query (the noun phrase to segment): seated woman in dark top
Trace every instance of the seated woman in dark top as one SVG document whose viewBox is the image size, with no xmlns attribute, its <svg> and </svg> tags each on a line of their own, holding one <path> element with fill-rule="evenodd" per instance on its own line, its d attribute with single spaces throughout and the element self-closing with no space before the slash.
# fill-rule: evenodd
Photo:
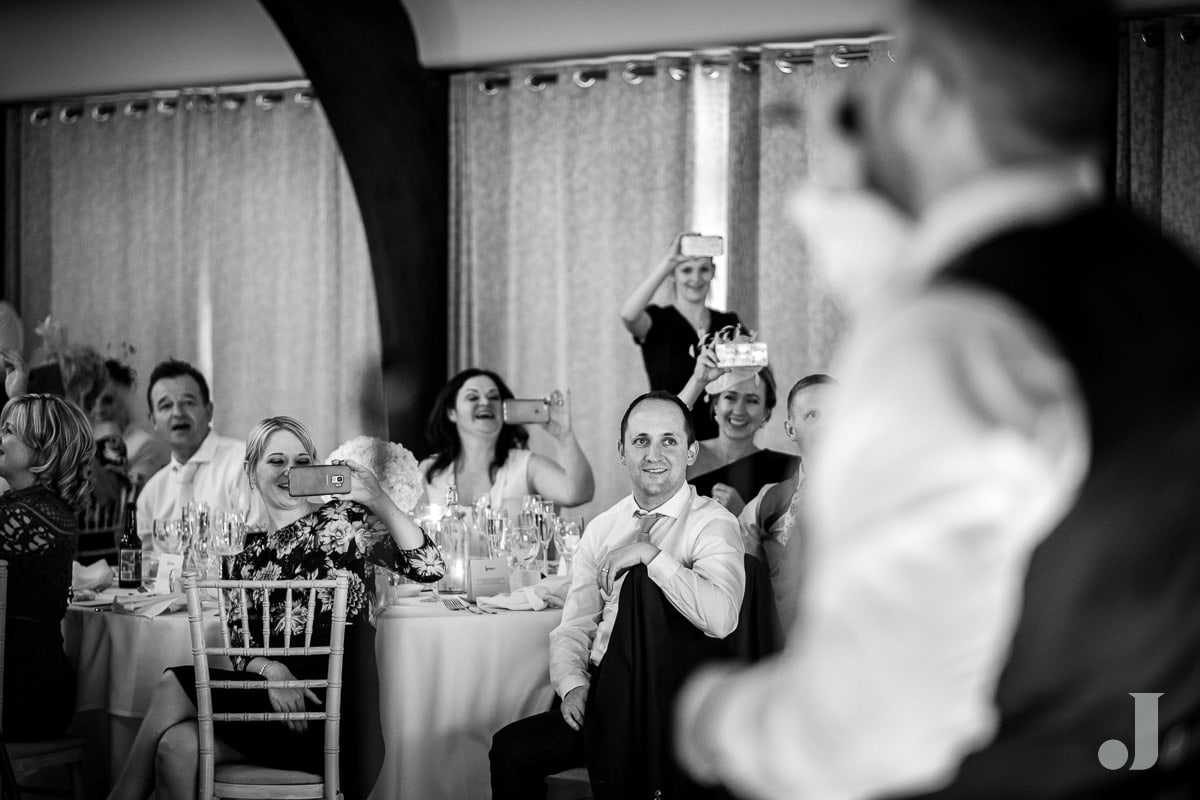
<svg viewBox="0 0 1200 800">
<path fill-rule="evenodd" d="M 27 394 L 9 400 L 0 414 L 0 475 L 11 487 L 0 499 L 0 558 L 8 561 L 7 624 L 4 657 L 4 737 L 10 741 L 42 740 L 64 735 L 73 715 L 75 678 L 63 648 L 61 625 L 65 613 L 78 531 L 76 513 L 90 491 L 88 476 L 94 449 L 90 425 L 80 408 L 57 395 Z"/>
<path fill-rule="evenodd" d="M 444 564 L 438 549 L 383 491 L 371 470 L 350 461 L 352 492 L 322 505 L 317 498 L 293 497 L 288 492 L 288 473 L 293 466 L 318 462 L 311 436 L 299 421 L 281 416 L 263 420 L 248 436 L 245 467 L 251 490 L 262 499 L 269 520 L 266 535 L 256 538 L 234 561 L 235 578 L 250 580 L 325 579 L 339 569 L 351 572 L 345 639 L 341 749 L 341 791 L 346 798 L 367 798 L 382 764 L 383 750 L 372 614 L 375 564 L 383 566 L 422 582 L 434 582 L 444 575 Z M 122 772 L 109 796 L 114 800 L 139 800 L 156 788 L 156 797 L 194 797 L 198 763 L 194 674 L 192 667 L 177 667 L 164 672 Z M 216 722 L 216 763 L 242 759 L 272 767 L 310 771 L 322 762 L 323 736 L 319 723 L 289 722 L 269 726 Z M 302 711 L 320 700 L 311 690 L 225 690 L 212 691 L 215 712 Z M 234 658 L 234 671 L 213 670 L 213 680 L 289 680 L 324 676 L 324 667 L 309 656 Z M 254 614 L 248 631 L 243 630 L 240 617 L 230 616 L 231 639 L 258 645 Z M 328 643 L 328 609 L 317 608 L 322 612 L 314 644 Z"/>
<path fill-rule="evenodd" d="M 717 436 L 700 442 L 698 458 L 688 469 L 687 479 L 701 495 L 709 496 L 721 503 L 735 515 L 739 514 L 748 500 L 756 496 L 763 485 L 784 480 L 795 472 L 799 460 L 794 456 L 758 447 L 755 443 L 755 435 L 769 420 L 777 399 L 775 380 L 769 367 L 764 367 L 756 374 L 733 384 L 727 379 L 717 386 L 712 401 L 712 412 L 718 428 Z M 697 358 L 693 375 L 679 396 L 687 404 L 694 402 L 704 390 L 731 370 L 717 367 L 713 347 L 706 347 Z"/>
<path fill-rule="evenodd" d="M 650 388 L 679 394 L 691 376 L 701 336 L 710 335 L 724 328 L 741 324 L 736 313 L 718 311 L 706 305 L 715 271 L 713 259 L 707 256 L 684 256 L 680 254 L 680 242 L 685 232 L 675 236 L 668 253 L 624 302 L 620 311 L 623 323 L 641 348 Z M 707 398 L 697 397 L 693 406 L 693 424 L 698 441 L 717 436 L 717 429 Z M 665 280 L 672 280 L 675 297 L 670 305 L 651 305 L 650 301 Z"/>
</svg>

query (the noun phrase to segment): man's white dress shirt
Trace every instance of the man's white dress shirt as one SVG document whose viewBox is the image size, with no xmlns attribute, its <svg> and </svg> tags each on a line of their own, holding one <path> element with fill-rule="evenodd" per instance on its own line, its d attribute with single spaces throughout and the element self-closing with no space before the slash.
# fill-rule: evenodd
<svg viewBox="0 0 1200 800">
<path fill-rule="evenodd" d="M 1094 201 L 1100 192 L 1094 166 L 1074 161 L 993 173 L 944 197 L 920 222 L 900 281 L 866 314 L 831 370 L 843 383 L 809 488 L 810 572 L 804 577 L 800 612 L 783 654 L 738 674 L 709 671 L 683 691 L 680 719 L 681 754 L 694 772 L 718 779 L 744 797 L 849 800 L 932 789 L 951 780 L 962 757 L 990 740 L 995 728 L 994 691 L 1019 614 L 1023 581 L 1030 554 L 1070 508 L 1086 472 L 1089 456 L 1086 414 L 1071 370 L 1041 328 L 1008 300 L 979 287 L 928 284 L 932 273 L 994 234 L 1024 223 L 1055 220 Z"/>
<path fill-rule="evenodd" d="M 242 466 L 245 459 L 245 442 L 222 436 L 211 429 L 199 448 L 186 462 L 181 464 L 173 454 L 169 464 L 154 474 L 142 489 L 137 502 L 139 536 L 152 535 L 154 519 L 179 518 L 181 511 L 181 499 L 207 503 L 213 509 L 236 510 L 252 498 Z M 248 522 L 251 527 L 262 527 L 266 520 L 260 503 L 252 502 Z"/>
<path fill-rule="evenodd" d="M 743 545 L 737 519 L 715 500 L 697 495 L 693 487 L 685 483 L 668 501 L 649 511 L 663 515 L 650 531 L 650 542 L 661 550 L 647 566 L 648 575 L 680 613 L 709 636 L 722 639 L 736 628 L 745 585 Z M 638 533 L 637 504 L 631 494 L 592 520 L 584 532 L 572 564 L 572 582 L 564 605 L 562 621 L 550 634 L 550 675 L 553 686 L 561 697 L 576 687 L 589 685 L 588 664 L 599 664 L 604 657 L 618 610 L 618 600 L 625 576 L 615 582 L 611 595 L 597 585 L 597 571 L 612 550 L 635 542 Z"/>
</svg>

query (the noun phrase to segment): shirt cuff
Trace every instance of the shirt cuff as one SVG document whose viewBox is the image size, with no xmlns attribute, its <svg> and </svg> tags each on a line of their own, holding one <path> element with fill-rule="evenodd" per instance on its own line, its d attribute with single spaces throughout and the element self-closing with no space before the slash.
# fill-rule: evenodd
<svg viewBox="0 0 1200 800">
<path fill-rule="evenodd" d="M 660 550 L 647 566 L 648 576 L 658 585 L 664 585 L 681 567 L 680 563 L 664 551 Z"/>
<path fill-rule="evenodd" d="M 583 687 L 587 688 L 590 684 L 589 679 L 585 676 L 577 674 L 570 674 L 561 679 L 558 684 L 556 690 L 560 698 L 565 698 L 569 692 L 576 688 Z"/>
</svg>

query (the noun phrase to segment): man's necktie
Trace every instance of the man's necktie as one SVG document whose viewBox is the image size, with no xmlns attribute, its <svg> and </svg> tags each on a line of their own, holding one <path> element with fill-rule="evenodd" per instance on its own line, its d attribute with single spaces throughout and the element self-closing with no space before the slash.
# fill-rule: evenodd
<svg viewBox="0 0 1200 800">
<path fill-rule="evenodd" d="M 194 489 L 195 477 L 199 464 L 190 462 L 180 465 L 174 465 L 175 477 L 179 483 L 179 489 L 177 497 L 177 507 L 180 511 L 194 498 Z"/>
<path fill-rule="evenodd" d="M 656 522 L 665 515 L 654 513 L 649 513 L 641 510 L 637 510 L 634 515 L 638 520 L 638 530 L 636 542 L 650 542 L 650 532 Z"/>
</svg>

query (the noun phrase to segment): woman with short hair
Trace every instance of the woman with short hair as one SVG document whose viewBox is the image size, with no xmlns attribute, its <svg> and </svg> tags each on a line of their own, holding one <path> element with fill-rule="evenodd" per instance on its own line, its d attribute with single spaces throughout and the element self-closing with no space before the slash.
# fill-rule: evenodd
<svg viewBox="0 0 1200 800">
<path fill-rule="evenodd" d="M 64 735 L 74 712 L 75 676 L 64 652 L 61 627 L 67 604 L 78 534 L 77 512 L 90 492 L 90 473 L 95 447 L 87 418 L 75 404 L 56 395 L 26 394 L 10 399 L 0 413 L 0 477 L 7 481 L 11 489 L 0 497 L 0 558 L 8 561 L 7 623 L 4 656 L 4 737 L 10 741 L 43 740 Z"/>
</svg>

